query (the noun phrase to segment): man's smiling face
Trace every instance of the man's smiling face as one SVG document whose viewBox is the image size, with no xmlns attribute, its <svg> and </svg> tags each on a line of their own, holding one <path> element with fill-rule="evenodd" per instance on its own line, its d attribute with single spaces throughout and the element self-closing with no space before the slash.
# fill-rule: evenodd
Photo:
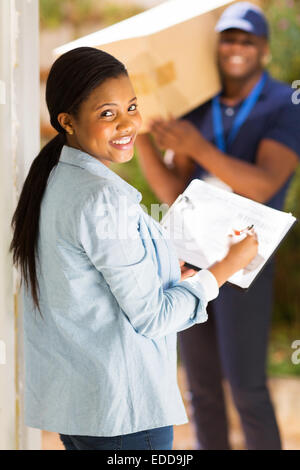
<svg viewBox="0 0 300 470">
<path fill-rule="evenodd" d="M 263 68 L 263 57 L 268 54 L 268 43 L 266 39 L 237 29 L 230 29 L 220 33 L 218 48 L 218 64 L 222 77 L 229 78 L 241 79 L 250 77 L 259 71 Z"/>
</svg>

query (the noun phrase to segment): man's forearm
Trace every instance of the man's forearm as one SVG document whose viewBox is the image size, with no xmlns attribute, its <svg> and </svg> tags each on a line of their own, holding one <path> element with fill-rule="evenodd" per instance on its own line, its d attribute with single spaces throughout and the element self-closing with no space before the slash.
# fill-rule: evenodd
<svg viewBox="0 0 300 470">
<path fill-rule="evenodd" d="M 162 159 L 160 153 L 153 143 L 148 135 L 142 134 L 137 137 L 136 142 L 136 146 L 139 157 L 140 164 L 143 172 L 150 186 L 160 201 L 171 205 L 177 197 L 184 189 L 184 183 L 171 169 L 167 168 Z"/>
<path fill-rule="evenodd" d="M 266 202 L 272 195 L 272 181 L 266 171 L 262 168 L 255 165 L 235 158 L 225 154 L 206 140 L 204 144 L 194 149 L 191 156 L 193 160 L 203 167 L 207 171 L 220 179 L 232 188 L 234 192 L 262 203 Z"/>
</svg>

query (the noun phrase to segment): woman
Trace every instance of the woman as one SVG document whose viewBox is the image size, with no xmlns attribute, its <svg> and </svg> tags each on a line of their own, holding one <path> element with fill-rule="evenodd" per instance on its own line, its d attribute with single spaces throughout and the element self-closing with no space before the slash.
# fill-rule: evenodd
<svg viewBox="0 0 300 470">
<path fill-rule="evenodd" d="M 25 419 L 28 426 L 60 433 L 66 449 L 172 449 L 173 425 L 186 422 L 186 416 L 176 381 L 176 332 L 206 320 L 206 303 L 218 295 L 218 288 L 236 271 L 247 265 L 257 252 L 257 239 L 252 235 L 230 248 L 226 259 L 199 273 L 187 271 L 183 277 L 191 276 L 180 282 L 180 267 L 174 249 L 165 238 L 160 225 L 152 220 L 140 207 L 141 194 L 107 167 L 112 162 L 122 163 L 132 159 L 134 142 L 141 124 L 136 98 L 124 65 L 110 55 L 96 49 L 83 47 L 64 54 L 53 64 L 47 82 L 46 99 L 52 125 L 59 134 L 45 146 L 33 162 L 23 188 L 13 220 L 14 235 L 11 246 L 15 264 L 21 267 L 24 290 L 24 326 L 26 383 L 25 392 Z"/>
</svg>

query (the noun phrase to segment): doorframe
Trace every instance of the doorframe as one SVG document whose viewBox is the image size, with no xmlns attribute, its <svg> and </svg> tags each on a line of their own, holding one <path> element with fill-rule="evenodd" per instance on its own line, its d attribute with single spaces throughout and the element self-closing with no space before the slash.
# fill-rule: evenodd
<svg viewBox="0 0 300 470">
<path fill-rule="evenodd" d="M 0 2 L 0 150 L 1 166 L 0 189 L 0 340 L 5 352 L 5 360 L 0 361 L 0 450 L 28 450 L 41 449 L 41 431 L 27 427 L 24 423 L 24 371 L 22 299 L 20 293 L 20 276 L 13 266 L 11 256 L 8 252 L 12 234 L 10 224 L 21 189 L 32 161 L 40 150 L 40 103 L 39 60 L 39 0 L 5 0 Z"/>
</svg>

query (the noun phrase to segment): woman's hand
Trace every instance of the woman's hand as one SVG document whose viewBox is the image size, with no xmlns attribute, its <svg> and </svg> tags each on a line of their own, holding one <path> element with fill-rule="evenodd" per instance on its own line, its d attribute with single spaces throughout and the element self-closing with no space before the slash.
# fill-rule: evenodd
<svg viewBox="0 0 300 470">
<path fill-rule="evenodd" d="M 216 263 L 208 269 L 215 277 L 220 287 L 234 274 L 248 265 L 256 256 L 258 252 L 258 243 L 257 234 L 252 230 L 250 230 L 244 239 L 236 243 L 230 244 L 229 250 L 224 259 Z M 181 281 L 182 281 L 196 274 L 198 271 L 186 267 L 184 261 L 179 260 L 181 271 Z"/>
<path fill-rule="evenodd" d="M 219 287 L 223 285 L 231 276 L 248 265 L 256 256 L 258 252 L 258 241 L 256 233 L 254 231 L 250 231 L 242 241 L 238 242 L 230 245 L 229 250 L 227 254 L 224 259 L 216 263 L 208 269 L 215 277 L 218 283 Z"/>
<path fill-rule="evenodd" d="M 185 262 L 181 260 L 179 260 L 180 267 L 181 271 L 181 277 L 180 281 L 182 281 L 192 276 L 197 273 L 197 271 L 189 268 L 185 266 Z"/>
<path fill-rule="evenodd" d="M 257 235 L 252 229 L 244 239 L 236 243 L 231 243 L 228 252 L 227 257 L 236 270 L 236 272 L 245 267 L 254 259 L 258 252 L 258 240 Z"/>
</svg>

